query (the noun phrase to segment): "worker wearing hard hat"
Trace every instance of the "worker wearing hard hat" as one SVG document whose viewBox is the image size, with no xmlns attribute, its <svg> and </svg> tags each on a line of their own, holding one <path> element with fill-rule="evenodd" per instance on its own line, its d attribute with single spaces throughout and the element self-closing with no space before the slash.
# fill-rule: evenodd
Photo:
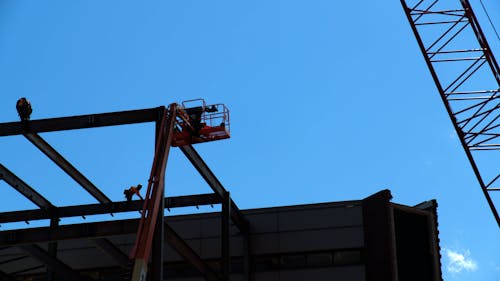
<svg viewBox="0 0 500 281">
<path fill-rule="evenodd" d="M 29 121 L 31 113 L 32 113 L 32 109 L 30 101 L 24 97 L 23 97 L 19 99 L 16 104 L 16 109 L 19 115 L 19 116 L 23 122 Z"/>
<path fill-rule="evenodd" d="M 141 183 L 136 186 L 132 186 L 128 189 L 126 189 L 124 190 L 124 194 L 128 202 L 131 202 L 134 194 L 138 196 L 142 201 L 143 199 L 144 198 L 140 195 L 140 191 L 142 187 Z"/>
</svg>

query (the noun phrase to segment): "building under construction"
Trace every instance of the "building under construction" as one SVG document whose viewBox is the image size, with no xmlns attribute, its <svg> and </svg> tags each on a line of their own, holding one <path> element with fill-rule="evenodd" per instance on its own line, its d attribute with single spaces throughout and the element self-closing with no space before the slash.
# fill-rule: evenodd
<svg viewBox="0 0 500 281">
<path fill-rule="evenodd" d="M 31 108 L 28 99 L 20 99 L 16 106 L 21 122 L 0 123 L 0 136 L 22 135 L 92 196 L 98 203 L 60 207 L 53 204 L 0 162 L 0 178 L 39 208 L 31 210 L 22 210 L 0 213 L 0 223 L 27 222 L 46 219 L 51 223 L 45 227 L 0 231 L 0 280 L 49 280 L 130 280 L 134 281 L 189 280 L 229 281 L 302 280 L 390 281 L 423 280 L 442 281 L 437 216 L 437 202 L 433 200 L 410 206 L 393 203 L 390 190 L 383 190 L 360 200 L 246 210 L 240 210 L 230 195 L 193 146 L 198 143 L 230 138 L 229 110 L 222 104 L 206 105 L 202 99 L 148 109 L 34 120 L 30 120 Z M 494 218 L 500 227 L 500 217 L 491 194 L 500 191 L 500 174 L 490 172 L 478 163 L 476 153 L 489 156 L 488 151 L 499 151 L 500 124 L 498 100 L 500 90 L 500 68 L 468 0 L 400 0 L 425 61 Z M 155 154 L 144 199 L 133 200 L 135 194 L 139 195 L 140 186 L 125 192 L 128 200 L 114 202 L 38 134 L 40 133 L 142 123 L 155 123 Z M 165 173 L 169 152 L 172 147 L 179 149 L 211 188 L 213 193 L 172 197 L 164 196 Z M 62 225 L 60 219 L 140 211 L 141 218 Z M 215 204 L 219 212 L 165 217 L 164 209 Z"/>
<path fill-rule="evenodd" d="M 247 210 L 241 211 L 221 183 L 194 148 L 193 144 L 229 138 L 229 112 L 223 104 L 207 106 L 203 100 L 197 100 L 195 106 L 172 104 L 166 107 L 38 120 L 30 120 L 31 108 L 17 108 L 22 122 L 0 123 L 0 136 L 23 135 L 97 200 L 97 204 L 57 207 L 4 166 L 0 164 L 0 178 L 40 208 L 0 213 L 0 223 L 49 220 L 50 226 L 0 232 L 0 273 L 3 280 L 201 280 L 384 280 L 441 280 L 439 245 L 437 226 L 436 201 L 427 201 L 412 207 L 389 202 L 392 197 L 389 190 L 383 190 L 362 200 Z M 145 197 L 141 200 L 112 201 L 46 141 L 38 133 L 132 124 L 150 122 L 156 123 L 155 153 Z M 172 197 L 164 197 L 164 182 L 167 159 L 171 147 L 178 147 L 209 185 L 214 193 Z M 142 214 L 140 219 L 117 220 L 65 225 L 59 225 L 60 218 L 77 217 L 138 211 Z M 164 209 L 199 205 L 219 205 L 221 212 L 175 216 L 164 216 Z"/>
</svg>

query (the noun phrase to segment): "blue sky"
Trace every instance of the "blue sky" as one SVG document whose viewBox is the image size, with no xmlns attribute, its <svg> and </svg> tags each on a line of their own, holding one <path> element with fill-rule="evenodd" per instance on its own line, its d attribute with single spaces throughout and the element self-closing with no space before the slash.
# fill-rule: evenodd
<svg viewBox="0 0 500 281">
<path fill-rule="evenodd" d="M 394 202 L 411 205 L 434 198 L 438 200 L 443 269 L 445 280 L 500 280 L 500 243 L 499 230 L 467 160 L 421 55 L 399 1 L 208 1 L 149 1 L 145 4 L 132 1 L 0 1 L 0 122 L 16 121 L 15 101 L 22 96 L 29 97 L 34 107 L 32 119 L 153 107 L 202 96 L 209 103 L 225 103 L 231 110 L 231 140 L 196 145 L 197 149 L 242 209 L 284 205 L 360 199 L 387 187 L 393 192 Z M 134 125 L 121 127 L 42 134 L 45 138 L 113 200 L 122 200 L 123 188 L 147 181 L 153 153 L 153 125 Z M 58 206 L 96 202 L 21 136 L 0 138 L 0 161 Z M 174 195 L 208 192 L 208 188 L 178 150 L 173 150 L 167 169 L 167 194 Z M 0 211 L 25 209 L 35 207 L 1 182 L 4 195 Z M 500 22 L 500 4 L 492 0 L 484 0 L 495 23 Z M 499 42 L 484 21 L 484 26 L 495 53 L 500 54 Z M 461 271 L 453 270 L 461 254 L 464 258 Z M 478 1 L 471 1 L 479 14 Z"/>
</svg>

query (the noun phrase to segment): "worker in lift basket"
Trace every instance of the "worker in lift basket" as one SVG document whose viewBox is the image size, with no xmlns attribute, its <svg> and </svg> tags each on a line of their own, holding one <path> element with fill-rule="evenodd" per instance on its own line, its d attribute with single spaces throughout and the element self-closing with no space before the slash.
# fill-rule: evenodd
<svg viewBox="0 0 500 281">
<path fill-rule="evenodd" d="M 144 198 L 140 195 L 140 191 L 142 187 L 141 183 L 136 186 L 132 186 L 128 189 L 126 189 L 124 190 L 124 194 L 127 200 L 127 202 L 131 202 L 134 194 L 138 196 L 142 201 L 143 199 Z"/>
<path fill-rule="evenodd" d="M 200 130 L 201 129 L 206 126 L 206 124 L 201 122 L 201 119 L 203 112 L 211 113 L 219 111 L 215 105 L 210 106 L 212 107 L 204 107 L 200 106 L 189 108 L 186 109 L 186 112 L 189 116 L 190 122 L 194 129 L 194 130 L 193 134 L 198 135 Z"/>
</svg>

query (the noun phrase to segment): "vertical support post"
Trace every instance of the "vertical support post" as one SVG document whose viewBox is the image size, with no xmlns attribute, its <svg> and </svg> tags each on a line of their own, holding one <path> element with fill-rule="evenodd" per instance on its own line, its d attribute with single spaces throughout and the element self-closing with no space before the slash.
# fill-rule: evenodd
<svg viewBox="0 0 500 281">
<path fill-rule="evenodd" d="M 164 247 L 163 243 L 164 239 L 164 222 L 163 224 L 164 216 L 164 200 L 162 200 L 160 204 L 160 208 L 157 219 L 153 241 L 152 248 L 153 246 L 152 256 L 151 273 L 151 277 L 150 281 L 163 281 L 163 251 Z"/>
<path fill-rule="evenodd" d="M 243 241 L 243 281 L 250 281 L 251 279 L 251 272 L 250 249 L 251 249 L 250 244 L 250 236 L 249 231 L 246 233 L 242 233 Z"/>
<path fill-rule="evenodd" d="M 222 281 L 229 281 L 230 279 L 230 234 L 230 209 L 231 203 L 230 194 L 227 190 L 223 194 L 222 202 L 221 219 L 221 265 Z"/>
<path fill-rule="evenodd" d="M 392 196 L 389 190 L 383 190 L 364 199 L 362 204 L 363 213 L 364 240 L 366 255 L 366 263 L 365 272 L 367 281 L 376 281 L 380 280 L 393 281 L 398 281 L 394 224 L 393 212 L 390 203 Z"/>
<path fill-rule="evenodd" d="M 165 200 L 161 200 L 160 207 L 161 208 L 158 214 L 158 218 L 156 220 L 156 224 L 155 231 L 153 239 L 153 249 L 151 267 L 151 281 L 163 281 L 163 248 L 164 226 L 164 218 L 163 211 L 164 207 L 163 205 Z M 165 197 L 165 195 L 162 196 Z"/>
<path fill-rule="evenodd" d="M 163 251 L 164 247 L 163 243 L 164 239 L 164 200 L 162 199 L 160 205 L 159 211 L 156 223 L 154 235 L 152 248 L 153 248 L 152 254 L 151 273 L 150 271 L 151 276 L 150 281 L 163 281 Z M 161 125 L 161 118 L 160 116 L 156 123 L 156 129 L 155 148 L 162 130 Z M 162 198 L 165 198 L 164 183 L 164 179 L 160 181 L 163 185 L 162 191 Z"/>
<path fill-rule="evenodd" d="M 48 245 L 48 253 L 51 257 L 55 259 L 57 256 L 57 246 L 58 246 L 57 242 L 50 242 Z M 50 231 L 53 232 L 57 231 L 57 228 L 59 223 L 59 219 L 56 217 L 52 217 L 50 221 Z M 47 268 L 47 281 L 55 281 L 56 279 L 56 272 L 48 267 Z"/>
</svg>

